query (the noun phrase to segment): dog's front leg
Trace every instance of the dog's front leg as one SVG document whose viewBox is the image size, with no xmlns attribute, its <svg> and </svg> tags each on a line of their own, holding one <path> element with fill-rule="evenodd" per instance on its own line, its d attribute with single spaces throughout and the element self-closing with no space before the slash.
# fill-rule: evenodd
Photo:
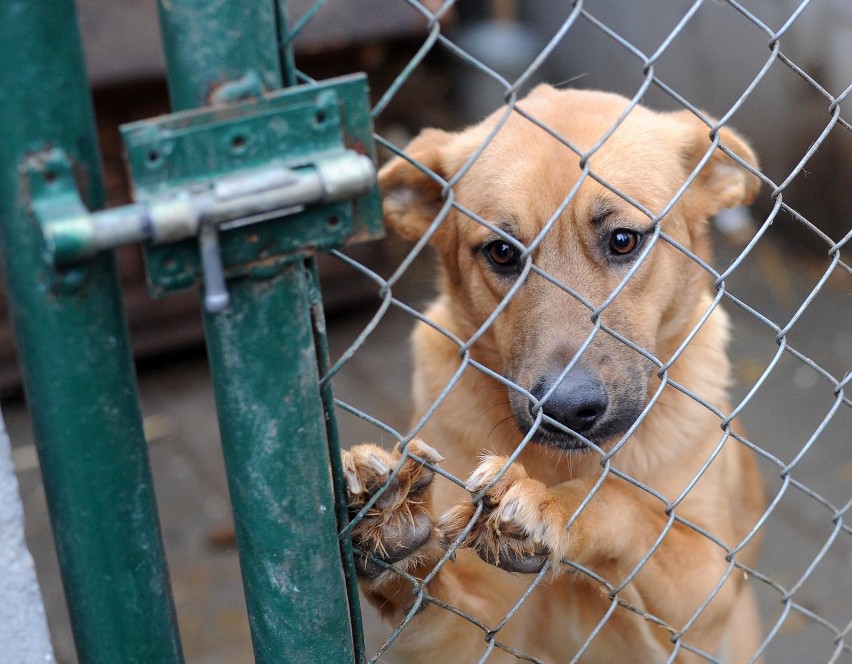
<svg viewBox="0 0 852 664">
<path fill-rule="evenodd" d="M 689 624 L 687 642 L 713 652 L 737 597 L 738 575 L 734 575 L 716 591 L 728 567 L 724 550 L 692 528 L 676 522 L 672 524 L 659 502 L 655 505 L 645 493 L 616 478 L 608 478 L 595 490 L 596 478 L 577 479 L 551 487 L 528 476 L 522 466 L 501 456 L 486 456 L 470 477 L 466 488 L 475 495 L 484 491 L 480 513 L 472 502 L 457 505 L 442 516 L 438 524 L 445 546 L 458 539 L 471 522 L 476 519 L 460 546 L 472 548 L 484 561 L 511 572 L 537 573 L 549 562 L 555 576 L 572 569 L 561 561 L 567 560 L 592 571 L 616 588 L 631 577 L 619 596 L 637 610 L 636 617 L 645 612 L 668 624 L 671 631 L 655 630 L 661 642 Z M 697 610 L 715 591 L 715 597 L 696 622 L 691 622 Z M 568 527 L 570 521 L 591 492 L 595 493 Z M 644 556 L 653 550 L 636 575 L 632 574 Z M 660 535 L 667 530 L 661 544 L 655 548 Z"/>
</svg>

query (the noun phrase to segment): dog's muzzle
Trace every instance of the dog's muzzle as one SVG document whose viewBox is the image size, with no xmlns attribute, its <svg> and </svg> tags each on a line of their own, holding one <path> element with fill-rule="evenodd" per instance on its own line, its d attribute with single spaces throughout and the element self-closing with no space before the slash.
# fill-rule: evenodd
<svg viewBox="0 0 852 664">
<path fill-rule="evenodd" d="M 541 420 L 532 436 L 535 442 L 568 451 L 591 450 L 586 440 L 600 447 L 628 431 L 641 414 L 646 402 L 647 385 L 641 373 L 626 374 L 623 382 L 616 385 L 607 385 L 593 369 L 578 364 L 562 378 L 562 370 L 551 371 L 539 377 L 529 390 L 532 399 L 513 391 L 509 396 L 516 422 L 523 433 L 528 434 L 534 427 L 540 410 L 546 417 Z"/>
<path fill-rule="evenodd" d="M 559 381 L 561 372 L 552 372 L 540 378 L 529 391 L 540 404 L 530 401 L 528 405 L 528 415 L 534 422 L 539 406 L 547 417 L 557 422 L 577 434 L 589 437 L 604 419 L 610 403 L 606 387 L 592 372 L 578 366 Z M 539 427 L 540 442 L 567 449 L 576 449 L 585 447 L 581 440 L 544 419 Z"/>
</svg>

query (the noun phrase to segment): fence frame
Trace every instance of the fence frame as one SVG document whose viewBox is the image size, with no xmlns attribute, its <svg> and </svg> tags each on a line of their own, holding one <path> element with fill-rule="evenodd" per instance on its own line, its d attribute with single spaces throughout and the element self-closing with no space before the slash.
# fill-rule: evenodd
<svg viewBox="0 0 852 664">
<path fill-rule="evenodd" d="M 72 208 L 83 215 L 102 206 L 104 196 L 94 124 L 73 0 L 38 7 L 11 6 L 4 12 L 2 53 L 12 65 L 0 75 L 0 89 L 11 91 L 0 115 L 6 128 L 0 162 L 5 166 L 0 210 L 6 282 L 18 340 L 26 393 L 33 412 L 38 449 L 78 653 L 82 662 L 183 662 L 160 534 L 124 313 L 113 256 L 110 251 L 68 267 L 55 267 L 45 242 L 43 216 Z M 307 245 L 270 265 L 234 276 L 225 270 L 230 306 L 223 311 L 205 307 L 204 324 L 256 662 L 300 661 L 323 662 L 361 661 L 364 655 L 350 541 L 337 538 L 347 518 L 330 388 L 320 383 L 328 359 L 314 248 Z M 200 0 L 172 0 L 159 5 L 172 105 L 176 111 L 258 99 L 296 81 L 284 2 L 230 0 L 213 6 Z M 360 203 L 358 213 L 375 216 L 362 236 L 381 232 L 376 192 Z M 202 232 L 197 252 L 218 251 L 217 232 Z M 25 131 L 12 131 L 24 121 Z"/>
<path fill-rule="evenodd" d="M 39 457 L 79 658 L 86 662 L 144 661 L 179 662 L 182 656 L 157 515 L 122 300 L 113 255 L 103 254 L 85 264 L 57 272 L 45 263 L 42 235 L 29 206 L 30 184 L 38 178 L 46 188 L 55 185 L 50 154 L 60 148 L 70 158 L 85 201 L 95 210 L 103 205 L 104 195 L 95 130 L 73 0 L 58 0 L 52 3 L 5 3 L 0 28 L 4 66 L 0 75 L 0 126 L 4 127 L 0 150 L 0 227 L 5 281 L 16 337 L 27 399 L 31 409 Z"/>
</svg>

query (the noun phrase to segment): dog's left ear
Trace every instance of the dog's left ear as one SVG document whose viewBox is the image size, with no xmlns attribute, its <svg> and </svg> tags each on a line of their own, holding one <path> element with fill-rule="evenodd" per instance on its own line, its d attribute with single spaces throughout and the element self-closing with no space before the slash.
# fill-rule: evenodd
<svg viewBox="0 0 852 664">
<path fill-rule="evenodd" d="M 688 191 L 687 196 L 698 197 L 698 201 L 707 216 L 711 216 L 723 209 L 751 203 L 757 195 L 761 185 L 761 180 L 717 147 Z M 686 127 L 686 135 L 685 158 L 687 167 L 691 172 L 703 158 L 711 144 L 708 126 L 697 119 L 692 112 L 686 110 L 671 114 Z M 748 164 L 757 169 L 758 165 L 757 157 L 746 141 L 734 130 L 724 127 L 720 131 L 720 143 Z"/>
<path fill-rule="evenodd" d="M 397 156 L 381 168 L 378 177 L 383 196 L 383 210 L 386 224 L 406 240 L 417 240 L 424 234 L 443 206 L 441 178 L 446 178 L 444 163 L 444 147 L 453 139 L 453 134 L 435 129 L 425 129 L 404 148 L 410 160 Z"/>
</svg>

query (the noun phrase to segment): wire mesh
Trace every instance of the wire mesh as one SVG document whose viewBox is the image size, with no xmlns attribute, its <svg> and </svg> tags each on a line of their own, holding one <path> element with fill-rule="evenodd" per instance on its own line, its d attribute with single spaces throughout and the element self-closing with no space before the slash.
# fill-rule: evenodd
<svg viewBox="0 0 852 664">
<path fill-rule="evenodd" d="M 481 650 L 471 661 L 545 661 L 504 638 L 506 627 L 553 576 L 550 562 L 537 573 L 522 575 L 526 587 L 493 625 L 430 593 L 430 585 L 448 564 L 485 510 L 488 493 L 544 426 L 577 436 L 599 460 L 598 475 L 564 527 L 569 529 L 606 482 L 623 481 L 645 493 L 665 522 L 649 546 L 635 552 L 638 563 L 622 578 L 608 578 L 570 558 L 562 561 L 563 572 L 584 579 L 606 597 L 607 608 L 589 631 L 567 638 L 555 661 L 579 661 L 623 611 L 635 614 L 668 637 L 665 658 L 674 662 L 689 652 L 696 661 L 729 661 L 692 640 L 695 625 L 734 575 L 747 577 L 758 596 L 765 631 L 750 660 L 852 662 L 850 589 L 852 473 L 847 451 L 852 403 L 848 392 L 852 333 L 849 324 L 850 263 L 848 218 L 836 228 L 823 227 L 819 199 L 798 203 L 796 188 L 834 139 L 848 141 L 851 124 L 842 107 L 852 85 L 832 94 L 801 48 L 811 16 L 829 16 L 826 2 L 669 2 L 653 35 L 635 32 L 613 18 L 612 2 L 541 3 L 557 16 L 534 56 L 508 76 L 465 46 L 454 17 L 464 3 L 397 0 L 420 16 L 424 37 L 403 47 L 409 56 L 391 82 L 378 92 L 373 111 L 379 146 L 419 168 L 442 191 L 442 203 L 419 241 L 389 248 L 387 264 L 375 270 L 338 251 L 334 256 L 356 277 L 372 284 L 379 302 L 338 348 L 324 383 L 333 385 L 346 446 L 376 438 L 390 448 L 399 441 L 400 455 L 385 484 L 370 497 L 340 536 L 348 538 L 392 486 L 410 458 L 469 493 L 473 514 L 424 578 L 417 578 L 384 559 L 359 553 L 407 582 L 412 606 L 394 624 L 380 618 L 369 661 L 394 661 L 394 644 L 421 629 L 420 639 L 441 639 L 419 615 L 426 609 L 460 619 L 481 632 Z M 531 241 L 522 244 L 496 222 L 480 215 L 457 198 L 457 187 L 512 118 L 521 116 L 563 144 L 577 162 L 577 180 Z M 409 445 L 436 414 L 465 372 L 478 372 L 503 389 L 531 401 L 532 429 L 507 455 L 503 470 L 477 488 L 412 451 Z M 595 182 L 648 217 L 648 232 L 641 252 L 615 288 L 597 305 L 535 262 L 536 251 L 561 221 L 583 185 Z M 496 121 L 467 159 L 446 178 L 416 160 L 404 147 L 418 127 L 403 131 L 386 120 L 417 72 L 463 70 L 498 88 L 503 102 Z M 706 126 L 709 146 L 663 209 L 656 214 L 595 171 L 595 157 L 640 105 L 650 101 L 670 109 L 685 109 Z M 547 282 L 580 305 L 590 329 L 547 392 L 538 396 L 475 358 L 475 349 L 532 279 Z M 461 338 L 424 313 L 432 292 L 430 243 L 453 214 L 460 214 L 515 247 L 521 264 L 512 286 L 469 336 Z M 605 449 L 548 415 L 543 406 L 591 345 L 609 337 L 632 349 L 658 377 L 636 422 Z M 692 261 L 713 280 L 713 299 L 669 359 L 661 357 L 607 324 L 604 316 L 655 251 L 665 247 Z M 590 148 L 579 148 L 518 103 L 531 82 L 550 76 L 560 49 L 571 41 L 612 49 L 623 74 L 615 86 L 628 100 L 623 112 Z M 718 440 L 678 495 L 668 497 L 617 467 L 618 457 L 666 390 L 678 391 L 719 419 Z M 666 231 L 666 218 L 719 151 L 761 180 L 763 187 L 745 236 L 733 240 L 718 233 L 720 259 L 709 263 Z M 687 620 L 673 625 L 635 601 L 634 584 L 675 529 L 696 532 L 726 561 L 718 578 Z M 760 517 L 740 541 L 728 542 L 685 517 L 679 510 L 727 446 L 746 447 L 759 461 L 769 499 Z M 669 372 L 720 306 L 732 313 L 736 381 L 730 411 L 722 411 L 706 396 L 675 380 Z M 395 386 L 406 383 L 412 368 L 406 359 L 408 330 L 414 324 L 430 326 L 458 349 L 458 367 L 427 408 L 406 425 L 406 400 Z M 807 144 L 790 166 L 772 159 L 759 171 L 726 145 L 721 129 L 741 123 L 762 128 L 773 146 L 780 146 L 800 124 Z M 717 78 L 736 77 L 742 86 L 706 113 L 707 99 L 679 77 L 672 61 L 682 56 L 685 42 L 698 29 L 714 34 L 699 70 Z M 791 75 L 810 100 L 806 119 L 800 106 L 788 118 L 759 112 L 777 89 L 777 78 Z M 724 51 L 725 40 L 747 40 L 765 50 L 734 70 Z M 364 372 L 364 364 L 384 354 L 391 358 L 366 379 L 356 378 L 360 390 L 337 389 L 341 374 Z M 765 552 L 755 565 L 745 564 L 740 555 L 746 546 L 762 536 Z M 325 9 L 319 1 L 293 24 L 300 30 Z M 416 90 L 420 104 L 439 103 L 422 84 Z M 811 250 L 793 255 L 783 244 L 809 243 Z M 796 408 L 802 391 L 809 391 L 809 410 Z M 487 432 L 480 447 L 492 449 L 499 444 Z M 569 83 L 596 85 L 600 81 L 591 75 Z M 735 426 L 735 417 L 748 421 L 750 435 Z M 649 0 L 644 10 L 651 13 L 661 8 Z M 823 169 L 819 177 L 829 179 L 836 173 Z"/>
</svg>

